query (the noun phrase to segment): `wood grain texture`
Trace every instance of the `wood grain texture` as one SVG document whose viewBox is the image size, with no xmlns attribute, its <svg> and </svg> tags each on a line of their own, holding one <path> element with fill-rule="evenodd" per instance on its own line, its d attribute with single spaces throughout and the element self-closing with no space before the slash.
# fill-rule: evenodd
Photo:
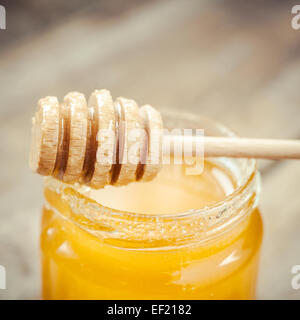
<svg viewBox="0 0 300 320">
<path fill-rule="evenodd" d="M 34 21 L 30 25 L 21 6 L 16 16 L 21 14 L 23 23 L 19 30 L 6 36 L 0 32 L 0 93 L 1 97 L 0 120 L 0 161 L 1 173 L 0 186 L 1 220 L 6 222 L 0 224 L 0 261 L 8 270 L 8 290 L 0 292 L 0 298 L 39 298 L 40 286 L 38 243 L 40 209 L 42 205 L 42 190 L 40 178 L 32 174 L 27 166 L 29 149 L 31 120 L 37 101 L 40 97 L 51 95 L 59 96 L 59 101 L 68 91 L 79 90 L 88 96 L 94 89 L 109 88 L 115 100 L 117 95 L 135 99 L 140 106 L 148 102 L 156 108 L 170 108 L 204 114 L 218 119 L 243 136 L 273 138 L 299 138 L 300 100 L 300 54 L 299 33 L 290 27 L 292 1 L 230 1 L 166 0 L 159 1 L 134 2 L 126 8 L 120 4 L 110 11 L 102 11 L 104 1 L 94 1 L 93 10 L 87 10 L 83 1 L 77 8 L 66 9 L 65 14 L 57 15 L 54 8 L 52 19 L 48 17 L 46 1 L 29 1 L 35 5 L 39 14 L 31 16 Z M 300 189 L 298 162 L 262 163 L 264 184 L 261 199 L 265 228 L 265 237 L 262 257 L 259 298 L 299 298 L 300 291 L 293 291 L 290 286 L 292 265 L 299 264 L 299 197 L 296 192 Z M 44 24 L 43 15 L 53 22 Z"/>
<path fill-rule="evenodd" d="M 217 157 L 240 158 L 246 158 L 267 159 L 276 160 L 289 159 L 300 160 L 300 140 L 296 139 L 262 139 L 238 137 L 224 137 L 208 136 L 200 137 L 196 136 L 172 135 L 167 134 L 163 138 L 163 144 L 171 145 L 170 150 L 166 150 L 167 155 L 169 155 L 176 152 L 176 146 L 181 145 L 188 145 L 193 150 L 195 150 L 203 145 L 204 153 L 205 157 Z"/>
</svg>

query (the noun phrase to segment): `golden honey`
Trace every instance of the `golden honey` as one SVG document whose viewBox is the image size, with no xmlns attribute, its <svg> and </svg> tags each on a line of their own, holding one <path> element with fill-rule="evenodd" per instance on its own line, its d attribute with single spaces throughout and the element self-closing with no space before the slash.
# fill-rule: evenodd
<svg viewBox="0 0 300 320">
<path fill-rule="evenodd" d="M 235 212 L 220 224 L 214 215 L 206 217 L 205 208 L 221 202 L 237 188 L 228 171 L 213 162 L 205 161 L 203 174 L 196 176 L 185 176 L 184 168 L 177 165 L 165 166 L 155 180 L 145 183 L 134 183 L 124 187 L 109 187 L 96 191 L 64 184 L 51 178 L 46 180 L 45 193 L 46 204 L 43 214 L 41 243 L 43 271 L 43 298 L 48 299 L 250 299 L 255 298 L 255 291 L 259 251 L 262 233 L 262 223 L 258 209 L 250 210 L 238 219 Z M 214 220 L 213 228 L 220 228 L 213 232 L 209 224 L 209 220 Z M 196 208 L 204 209 L 202 213 L 188 212 Z M 247 202 L 242 209 L 252 205 Z M 109 215 L 116 219 L 110 222 Z M 227 222 L 235 218 L 235 222 Z M 221 227 L 225 223 L 230 226 Z"/>
<path fill-rule="evenodd" d="M 257 279 L 259 255 L 262 237 L 262 223 L 260 214 L 257 208 L 260 186 L 259 177 L 254 159 L 205 159 L 202 175 L 187 175 L 184 165 L 165 165 L 156 178 L 150 182 L 139 182 L 120 187 L 107 186 L 103 189 L 95 190 L 77 185 L 66 184 L 52 178 L 46 178 L 44 191 L 45 199 L 42 221 L 41 241 L 43 286 L 42 295 L 44 299 L 240 299 L 254 299 Z M 232 136 L 233 133 L 223 126 L 211 120 L 182 112 L 168 112 L 162 112 L 166 128 L 205 128 L 205 135 L 222 136 Z"/>
</svg>

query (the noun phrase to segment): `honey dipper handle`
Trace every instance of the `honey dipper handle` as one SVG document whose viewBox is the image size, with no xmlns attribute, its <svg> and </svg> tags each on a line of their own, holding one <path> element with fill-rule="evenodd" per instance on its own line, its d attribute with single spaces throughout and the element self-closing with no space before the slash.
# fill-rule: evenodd
<svg viewBox="0 0 300 320">
<path fill-rule="evenodd" d="M 204 155 L 207 157 L 221 157 L 244 158 L 255 158 L 279 160 L 282 159 L 300 159 L 300 140 L 287 140 L 265 139 L 231 137 L 216 137 L 180 136 L 175 136 L 169 135 L 164 137 L 164 143 L 169 144 L 171 153 L 174 153 L 174 144 L 179 143 L 179 144 L 188 143 L 192 145 L 194 151 L 197 143 L 201 146 L 202 143 L 204 149 Z"/>
</svg>

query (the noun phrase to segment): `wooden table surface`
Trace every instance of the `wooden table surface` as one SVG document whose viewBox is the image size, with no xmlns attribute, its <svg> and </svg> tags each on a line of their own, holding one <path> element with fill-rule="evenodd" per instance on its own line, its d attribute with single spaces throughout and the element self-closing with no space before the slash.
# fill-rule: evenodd
<svg viewBox="0 0 300 320">
<path fill-rule="evenodd" d="M 243 136 L 274 138 L 300 138 L 300 32 L 291 28 L 291 9 L 294 1 L 182 0 L 144 1 L 64 1 L 27 1 L 22 4 L 9 0 L 0 2 L 7 7 L 7 31 L 0 30 L 0 135 L 0 169 L 0 265 L 5 265 L 7 272 L 7 290 L 0 290 L 0 299 L 34 299 L 40 297 L 39 234 L 40 212 L 42 204 L 42 179 L 30 172 L 27 164 L 30 139 L 31 118 L 39 98 L 48 95 L 56 95 L 61 99 L 67 91 L 76 90 L 88 94 L 96 88 L 109 88 L 115 96 L 134 97 L 138 103 L 149 103 L 158 108 L 166 107 L 207 115 L 224 123 Z M 258 299 L 300 299 L 300 290 L 294 290 L 291 285 L 293 265 L 300 265 L 300 161 L 261 161 L 260 165 L 263 181 L 261 204 L 265 228 L 258 291 Z"/>
</svg>

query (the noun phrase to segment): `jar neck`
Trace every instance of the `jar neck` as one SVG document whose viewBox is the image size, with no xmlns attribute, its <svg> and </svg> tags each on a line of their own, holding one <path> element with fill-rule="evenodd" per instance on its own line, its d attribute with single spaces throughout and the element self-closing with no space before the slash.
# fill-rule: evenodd
<svg viewBox="0 0 300 320">
<path fill-rule="evenodd" d="M 84 195 L 76 185 L 69 185 L 52 178 L 45 178 L 45 195 L 46 203 L 50 208 L 93 235 L 111 245 L 131 249 L 143 249 L 158 250 L 184 246 L 206 242 L 216 238 L 233 229 L 238 225 L 256 208 L 260 191 L 260 176 L 256 169 L 256 164 L 254 160 L 244 160 L 246 173 L 240 175 L 237 189 L 223 200 L 205 208 L 191 210 L 183 213 L 164 215 L 150 215 L 119 211 L 104 206 Z"/>
<path fill-rule="evenodd" d="M 245 159 L 225 159 L 219 158 L 218 161 L 231 172 L 236 184 L 235 190 L 221 201 L 207 207 L 177 214 L 163 215 L 150 215 L 119 211 L 106 207 L 91 199 L 75 185 L 68 185 L 51 178 L 45 179 L 45 198 L 52 209 L 63 215 L 83 229 L 109 244 L 124 248 L 157 250 L 202 243 L 214 239 L 231 230 L 243 229 L 238 228 L 257 205 L 260 188 L 260 178 L 256 168 L 256 161 Z M 188 128 L 192 129 L 203 128 L 206 136 L 236 136 L 233 132 L 221 124 L 207 118 L 194 114 L 190 114 L 182 111 L 166 110 L 161 110 L 165 128 Z"/>
</svg>

